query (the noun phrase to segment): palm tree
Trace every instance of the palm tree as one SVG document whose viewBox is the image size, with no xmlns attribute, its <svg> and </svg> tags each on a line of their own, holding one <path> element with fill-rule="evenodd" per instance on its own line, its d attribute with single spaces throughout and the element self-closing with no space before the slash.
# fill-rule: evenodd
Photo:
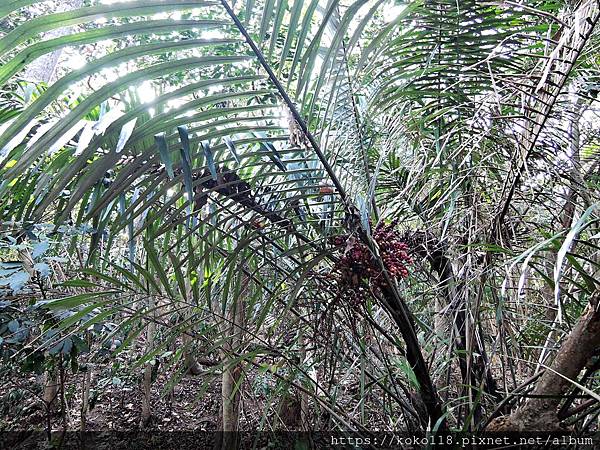
<svg viewBox="0 0 600 450">
<path fill-rule="evenodd" d="M 15 0 L 0 6 L 0 16 L 8 30 L 0 40 L 2 107 L 0 114 L 0 214 L 7 232 L 21 237 L 34 224 L 72 225 L 83 231 L 67 245 L 71 252 L 81 249 L 87 291 L 51 301 L 49 308 L 98 308 L 95 322 L 111 313 L 128 316 L 138 335 L 151 323 L 165 332 L 163 344 L 152 343 L 151 327 L 143 365 L 184 335 L 191 353 L 195 343 L 207 354 L 220 353 L 213 369 L 223 372 L 223 430 L 237 429 L 240 386 L 250 366 L 264 368 L 274 356 L 290 369 L 286 375 L 273 370 L 273 376 L 301 394 L 305 421 L 308 401 L 344 428 L 366 429 L 363 400 L 360 420 L 339 406 L 334 377 L 349 377 L 358 362 L 361 399 L 376 386 L 393 402 L 397 417 L 407 416 L 407 426 L 433 430 L 452 426 L 474 430 L 513 407 L 516 394 L 528 390 L 539 378 L 536 394 L 559 381 L 550 415 L 536 421 L 540 406 L 532 399 L 508 420 L 510 427 L 553 426 L 571 409 L 573 385 L 597 401 L 592 375 L 575 381 L 597 347 L 597 314 L 582 311 L 597 304 L 596 198 L 597 130 L 592 127 L 584 140 L 573 138 L 587 108 L 593 108 L 594 78 L 597 74 L 598 2 L 529 4 L 432 1 L 402 3 L 391 22 L 380 12 L 391 2 L 247 1 L 138 0 L 127 2 L 96 2 L 70 11 L 40 14 L 23 23 L 11 23 L 35 1 Z M 82 67 L 62 70 L 54 83 L 25 86 L 23 99 L 12 96 L 28 64 L 62 48 L 65 55 L 84 54 Z M 393 253 L 375 233 L 392 219 L 402 224 L 414 263 L 408 279 L 397 277 L 387 258 Z M 362 249 L 377 276 L 366 276 L 349 291 L 339 279 L 352 249 Z M 548 332 L 557 339 L 569 335 L 556 357 L 524 351 L 523 346 L 543 346 Z M 585 342 L 582 356 L 570 371 L 564 371 L 563 353 Z M 312 349 L 306 347 L 307 336 L 336 343 Z M 54 37 L 51 32 L 67 25 L 74 31 Z M 594 414 L 596 403 L 573 413 Z M 152 367 L 146 365 L 148 398 Z M 566 208 L 560 220 L 555 220 L 556 208 Z M 347 242 L 343 248 L 332 244 L 337 237 Z M 534 330 L 539 318 L 549 322 Z M 299 344 L 298 358 L 289 354 Z"/>
</svg>

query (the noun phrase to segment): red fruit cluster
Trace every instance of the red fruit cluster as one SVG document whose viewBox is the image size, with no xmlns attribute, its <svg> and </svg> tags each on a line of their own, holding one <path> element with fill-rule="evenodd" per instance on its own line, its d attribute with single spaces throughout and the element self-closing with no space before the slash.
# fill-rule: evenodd
<svg viewBox="0 0 600 450">
<path fill-rule="evenodd" d="M 388 225 L 378 225 L 373 234 L 373 238 L 378 244 L 383 261 L 386 268 L 389 272 L 393 278 L 408 277 L 408 270 L 406 265 L 413 263 L 408 253 L 408 246 L 400 237 L 395 228 L 395 221 Z"/>
<path fill-rule="evenodd" d="M 366 245 L 353 235 L 339 235 L 332 238 L 332 243 L 341 254 L 339 260 L 334 269 L 337 276 L 339 294 L 352 303 L 359 303 L 367 293 L 366 286 L 378 290 L 385 287 L 386 283 L 380 265 Z M 377 242 L 382 260 L 385 267 L 392 278 L 402 278 L 408 276 L 408 270 L 407 265 L 413 263 L 408 253 L 408 247 L 396 230 L 396 222 L 386 225 L 381 223 L 372 231 L 373 239 Z"/>
</svg>

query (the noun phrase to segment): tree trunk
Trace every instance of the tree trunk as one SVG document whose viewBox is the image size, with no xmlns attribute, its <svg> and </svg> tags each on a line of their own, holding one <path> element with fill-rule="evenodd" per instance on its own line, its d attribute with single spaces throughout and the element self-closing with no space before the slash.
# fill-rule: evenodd
<svg viewBox="0 0 600 450">
<path fill-rule="evenodd" d="M 431 426 L 432 428 L 437 425 L 439 430 L 443 430 L 447 429 L 447 423 L 445 419 L 441 403 L 431 379 L 428 367 L 423 357 L 416 334 L 416 331 L 413 318 L 403 301 L 396 296 L 392 288 L 388 287 L 383 287 L 382 292 L 386 302 L 389 306 L 388 311 L 393 320 L 397 324 L 406 346 L 406 359 L 412 368 L 415 375 L 420 386 L 420 397 L 425 407 L 425 416 L 421 417 L 424 426 Z"/>
<path fill-rule="evenodd" d="M 302 391 L 300 394 L 300 399 L 301 419 L 300 423 L 302 431 L 308 431 L 309 417 L 309 413 L 308 392 Z M 304 331 L 302 328 L 299 333 L 300 359 L 303 363 L 307 357 L 307 351 L 304 333 Z"/>
<path fill-rule="evenodd" d="M 29 65 L 26 69 L 23 78 L 27 81 L 38 83 L 43 82 L 49 84 L 55 79 L 55 72 L 62 54 L 62 48 L 53 52 L 48 53 L 38 58 Z M 83 6 L 83 0 L 60 0 L 57 4 L 54 12 L 63 12 L 73 10 Z M 42 39 L 49 40 L 61 37 L 67 35 L 71 31 L 70 26 L 51 30 L 43 34 Z"/>
<path fill-rule="evenodd" d="M 498 399 L 497 384 L 488 367 L 486 350 L 478 330 L 468 333 L 468 326 L 473 324 L 468 322 L 467 318 L 465 301 L 461 296 L 461 287 L 456 281 L 451 261 L 446 255 L 444 250 L 437 238 L 429 233 L 416 232 L 409 235 L 407 239 L 411 242 L 413 247 L 422 257 L 427 259 L 433 270 L 437 273 L 442 292 L 446 302 L 445 315 L 449 318 L 446 336 L 453 336 L 453 344 L 456 348 L 458 356 L 458 366 L 461 373 L 463 389 L 461 395 L 468 396 L 472 404 L 472 388 L 482 386 L 485 392 Z M 478 403 L 474 412 L 474 417 L 478 417 L 481 413 L 481 405 Z M 467 339 L 471 335 L 474 339 L 473 345 L 468 345 Z M 440 317 L 440 324 L 436 323 L 436 327 L 443 327 Z M 472 358 L 473 353 L 477 353 L 478 357 Z"/>
<path fill-rule="evenodd" d="M 239 416 L 240 394 L 239 389 L 237 386 L 240 380 L 241 368 L 239 364 L 236 364 L 232 367 L 228 367 L 223 370 L 222 381 L 222 429 L 223 433 L 222 450 L 237 449 L 240 443 L 237 434 L 239 426 Z"/>
<path fill-rule="evenodd" d="M 92 369 L 90 365 L 88 365 L 86 370 L 82 379 L 82 400 L 80 414 L 80 430 L 83 434 L 87 428 L 87 413 L 89 406 L 89 399 L 91 384 Z"/>
<path fill-rule="evenodd" d="M 142 388 L 142 404 L 141 423 L 142 427 L 146 426 L 150 423 L 152 415 L 151 406 L 151 397 L 152 377 L 153 365 L 150 363 L 146 363 L 144 370 Z M 147 339 L 146 352 L 151 352 L 154 347 L 154 340 L 156 332 L 156 326 L 155 322 L 151 320 L 148 324 L 147 329 Z M 148 308 L 152 317 L 154 317 L 155 305 L 155 301 L 154 297 L 149 297 Z"/>
<path fill-rule="evenodd" d="M 184 363 L 188 373 L 192 375 L 199 375 L 202 373 L 202 369 L 193 354 L 192 349 L 192 339 L 190 335 L 185 332 L 182 337 L 184 357 Z M 189 303 L 192 296 L 192 289 L 189 277 L 185 277 L 186 299 Z M 192 313 L 191 307 L 186 307 L 184 314 L 184 321 L 191 317 Z"/>
<path fill-rule="evenodd" d="M 54 403 L 58 395 L 59 380 L 58 377 L 58 369 L 57 368 L 50 370 L 46 373 L 46 379 L 43 394 L 43 400 L 46 404 L 49 409 L 53 403 Z"/>
<path fill-rule="evenodd" d="M 593 297 L 586 311 L 580 318 L 572 331 L 559 350 L 549 369 L 547 368 L 539 380 L 532 394 L 534 396 L 545 396 L 541 398 L 532 398 L 519 409 L 509 416 L 497 418 L 488 425 L 487 430 L 492 432 L 544 430 L 561 430 L 558 415 L 558 407 L 564 395 L 573 384 L 568 380 L 575 380 L 591 358 L 600 349 L 600 309 L 599 300 L 600 296 L 597 292 Z"/>
<path fill-rule="evenodd" d="M 565 201 L 562 210 L 559 215 L 560 231 L 568 231 L 572 226 L 576 210 L 577 196 L 581 197 L 585 205 L 590 203 L 588 196 L 581 187 L 585 185 L 581 171 L 581 162 L 579 154 L 580 148 L 580 130 L 579 123 L 583 114 L 584 110 L 581 100 L 577 94 L 573 84 L 570 88 L 571 105 L 568 124 L 569 142 L 568 154 L 571 166 L 569 175 L 570 185 L 565 197 Z M 547 355 L 547 351 L 554 339 L 554 335 L 556 331 L 556 322 L 558 307 L 554 299 L 554 289 L 546 285 L 542 292 L 548 305 L 546 320 L 551 324 L 551 328 L 543 345 L 540 352 L 537 370 L 544 361 Z M 549 252 L 547 260 L 547 266 L 552 268 L 557 258 L 558 249 Z M 552 279 L 552 271 L 548 269 L 548 277 Z M 573 246 L 577 245 L 576 241 Z"/>
<path fill-rule="evenodd" d="M 228 320 L 224 323 L 225 335 L 231 336 L 223 345 L 222 358 L 223 362 L 222 385 L 222 439 L 219 447 L 224 450 L 239 449 L 240 443 L 238 435 L 240 407 L 240 385 L 243 368 L 234 355 L 240 349 L 243 337 L 245 317 L 244 301 L 248 288 L 249 278 L 243 274 L 240 289 L 235 292 L 232 305 L 228 313 Z"/>
</svg>

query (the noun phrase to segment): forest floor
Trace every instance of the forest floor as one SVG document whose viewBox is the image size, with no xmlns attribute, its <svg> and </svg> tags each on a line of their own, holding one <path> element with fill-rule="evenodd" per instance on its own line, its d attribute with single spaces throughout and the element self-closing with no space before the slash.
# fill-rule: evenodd
<svg viewBox="0 0 600 450">
<path fill-rule="evenodd" d="M 169 384 L 172 380 L 172 374 L 160 374 L 152 385 L 152 420 L 143 427 L 141 423 L 142 400 L 143 396 L 139 378 L 127 377 L 117 378 L 109 368 L 96 366 L 92 373 L 90 400 L 91 409 L 87 412 L 85 429 L 93 435 L 98 432 L 119 433 L 135 433 L 143 435 L 176 436 L 180 445 L 172 448 L 188 448 L 182 441 L 189 441 L 189 448 L 205 448 L 193 439 L 214 439 L 215 431 L 221 429 L 221 389 L 220 376 L 209 371 L 198 375 L 184 375 L 174 386 L 172 394 L 169 393 Z M 65 430 L 72 436 L 67 439 L 76 439 L 82 427 L 81 411 L 84 373 L 65 371 L 67 375 L 64 389 L 66 402 L 66 414 L 62 415 L 60 397 L 56 400 L 49 414 L 42 397 L 43 391 L 43 377 L 19 372 L 5 378 L 6 382 L 0 383 L 0 432 L 12 432 L 17 435 L 29 436 L 35 434 L 43 440 L 48 428 L 48 418 L 54 435 L 59 435 Z M 287 426 L 290 422 L 282 406 L 282 392 L 273 385 L 265 375 L 250 370 L 240 391 L 246 394 L 242 396 L 239 427 L 244 437 L 253 439 L 258 429 L 294 430 L 299 426 Z M 367 409 L 367 428 L 372 429 L 386 429 L 386 416 Z M 348 411 L 355 409 L 356 398 L 347 391 L 339 401 Z M 312 425 L 319 429 L 325 430 L 330 427 L 328 415 L 319 415 L 313 412 L 318 423 Z M 106 445 L 106 449 L 115 450 L 115 446 Z M 268 438 L 268 430 L 260 439 Z"/>
<path fill-rule="evenodd" d="M 208 383 L 205 376 L 184 376 L 174 387 L 171 395 L 164 392 L 168 382 L 165 376 L 158 378 L 152 386 L 152 418 L 145 428 L 164 431 L 187 430 L 211 431 L 217 429 L 220 404 L 220 386 L 215 382 Z M 114 378 L 105 383 L 97 377 L 92 380 L 91 407 L 86 416 L 86 430 L 93 431 L 125 431 L 140 430 L 141 424 L 142 390 L 133 381 Z M 7 431 L 43 431 L 47 429 L 48 411 L 41 397 L 42 386 L 37 376 L 12 377 L 0 386 L 0 430 Z M 82 382 L 83 374 L 71 374 L 65 384 L 65 394 L 67 401 L 66 418 L 60 412 L 60 399 L 55 401 L 56 405 L 50 410 L 50 418 L 53 430 L 61 430 L 66 420 L 66 428 L 70 431 L 81 429 Z M 201 399 L 199 394 L 206 391 Z M 242 414 L 241 421 L 247 419 Z"/>
</svg>

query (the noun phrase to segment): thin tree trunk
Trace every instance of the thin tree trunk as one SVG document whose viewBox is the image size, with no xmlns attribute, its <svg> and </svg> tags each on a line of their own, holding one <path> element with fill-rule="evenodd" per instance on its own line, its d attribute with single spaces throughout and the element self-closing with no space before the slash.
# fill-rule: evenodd
<svg viewBox="0 0 600 450">
<path fill-rule="evenodd" d="M 576 209 L 576 202 L 578 195 L 582 190 L 578 187 L 584 185 L 583 178 L 581 174 L 581 162 L 579 154 L 580 146 L 580 132 L 579 123 L 584 110 L 575 90 L 575 86 L 571 86 L 571 105 L 568 124 L 569 140 L 569 156 L 571 163 L 571 167 L 569 176 L 570 180 L 570 184 L 562 210 L 559 216 L 559 222 L 561 227 L 561 231 L 570 229 L 572 225 Z M 543 292 L 545 300 L 549 306 L 547 310 L 546 319 L 551 324 L 551 328 L 541 349 L 536 370 L 540 368 L 547 355 L 547 351 L 553 341 L 557 326 L 557 316 L 558 308 L 554 300 L 554 290 L 548 286 L 544 287 Z M 553 267 L 557 256 L 558 250 L 552 250 L 548 256 L 548 266 Z M 586 199 L 587 195 L 583 194 L 584 199 L 588 204 L 590 199 Z M 552 272 L 549 270 L 548 278 L 552 278 Z"/>
<path fill-rule="evenodd" d="M 54 80 L 56 70 L 62 54 L 62 48 L 53 52 L 44 55 L 38 58 L 29 65 L 26 69 L 23 78 L 27 81 L 38 83 L 43 82 L 49 84 Z M 60 12 L 70 11 L 83 6 L 83 0 L 61 0 L 57 2 L 57 7 L 52 11 L 57 13 Z M 61 37 L 67 35 L 71 30 L 70 26 L 51 30 L 43 34 L 42 39 L 49 40 Z"/>
<path fill-rule="evenodd" d="M 309 413 L 308 392 L 304 391 L 300 393 L 300 408 L 301 410 L 300 421 L 301 431 L 308 431 L 309 417 Z M 307 355 L 306 342 L 303 329 L 301 329 L 299 335 L 300 357 L 300 361 L 303 362 L 306 360 Z"/>
<path fill-rule="evenodd" d="M 141 422 L 142 426 L 146 426 L 150 423 L 152 415 L 151 406 L 151 397 L 152 377 L 153 365 L 147 362 L 144 369 L 142 389 L 143 394 L 142 399 L 142 405 Z M 146 352 L 151 352 L 154 347 L 154 340 L 156 332 L 156 326 L 155 322 L 151 320 L 148 324 L 147 329 L 147 339 Z M 155 299 L 151 296 L 148 303 L 148 309 L 154 316 L 155 306 Z"/>
<path fill-rule="evenodd" d="M 222 415 L 223 434 L 222 449 L 225 450 L 238 448 L 240 443 L 237 434 L 239 427 L 239 415 L 240 393 L 237 387 L 240 380 L 241 368 L 238 363 L 232 366 L 228 367 L 223 370 L 222 381 L 222 398 L 223 402 Z"/>
<path fill-rule="evenodd" d="M 185 332 L 182 337 L 184 357 L 184 363 L 188 373 L 192 375 L 198 375 L 202 373 L 202 369 L 200 365 L 197 361 L 193 354 L 192 349 L 192 339 L 190 335 Z M 192 297 L 192 290 L 190 282 L 189 277 L 185 277 L 186 299 L 189 302 Z M 186 307 L 184 314 L 184 320 L 187 320 L 190 316 L 191 311 L 191 307 Z"/>
<path fill-rule="evenodd" d="M 53 369 L 46 372 L 46 377 L 43 394 L 43 400 L 46 404 L 48 408 L 51 408 L 55 401 L 58 395 L 59 380 L 58 371 L 57 369 Z"/>
<path fill-rule="evenodd" d="M 222 358 L 223 362 L 222 385 L 222 439 L 219 447 L 224 450 L 238 449 L 240 445 L 238 434 L 239 426 L 240 402 L 241 397 L 239 384 L 242 377 L 242 365 L 236 361 L 234 355 L 239 349 L 242 343 L 245 318 L 244 300 L 247 293 L 249 280 L 246 275 L 242 275 L 241 288 L 234 294 L 233 303 L 228 313 L 228 320 L 224 322 L 225 335 L 231 336 L 223 345 Z"/>
<path fill-rule="evenodd" d="M 202 373 L 202 369 L 200 365 L 196 360 L 191 350 L 192 338 L 187 334 L 183 334 L 182 339 L 184 347 L 184 363 L 187 370 L 188 374 L 194 375 L 198 375 Z"/>
<path fill-rule="evenodd" d="M 91 380 L 92 370 L 90 365 L 88 365 L 83 377 L 82 382 L 82 400 L 80 414 L 80 430 L 83 434 L 87 428 L 87 411 L 89 407 L 89 397 L 91 384 Z"/>
<path fill-rule="evenodd" d="M 497 385 L 487 366 L 487 355 L 479 334 L 477 330 L 469 333 L 467 329 L 468 324 L 464 301 L 460 296 L 460 286 L 456 283 L 451 262 L 435 237 L 429 234 L 416 232 L 407 238 L 414 243 L 413 247 L 422 257 L 427 258 L 433 269 L 437 274 L 446 302 L 446 314 L 451 320 L 452 325 L 448 324 L 447 336 L 453 336 L 454 340 L 453 345 L 457 348 L 458 358 L 458 364 L 462 378 L 463 390 L 462 395 L 467 395 L 467 386 L 478 386 L 483 385 L 484 391 L 498 399 Z M 466 357 L 474 352 L 467 352 L 470 347 L 467 341 L 467 336 L 474 336 L 474 341 L 471 346 L 479 356 L 475 359 L 470 359 Z M 481 407 L 478 403 L 475 413 L 477 417 L 481 412 Z"/>
<path fill-rule="evenodd" d="M 237 432 L 239 427 L 240 395 L 239 383 L 241 378 L 242 368 L 238 362 L 233 364 L 227 364 L 223 372 L 222 399 L 223 397 L 223 429 L 224 433 L 223 445 L 223 449 L 236 449 L 239 445 L 239 441 L 237 437 Z M 233 323 L 231 328 L 234 334 L 231 340 L 232 345 L 230 351 L 234 351 L 238 349 L 241 343 L 241 336 L 244 318 L 243 299 L 241 294 L 236 300 L 232 317 Z"/>
<path fill-rule="evenodd" d="M 47 370 L 42 379 L 44 384 L 42 398 L 49 415 L 58 394 L 59 379 L 58 378 L 58 370 L 56 368 Z M 34 262 L 30 252 L 27 248 L 19 250 L 18 254 L 24 270 L 32 277 L 35 275 L 34 266 Z"/>
<path fill-rule="evenodd" d="M 439 430 L 443 430 L 447 429 L 447 423 L 445 419 L 441 403 L 431 379 L 428 367 L 424 359 L 416 336 L 414 320 L 412 316 L 404 317 L 403 310 L 410 314 L 405 305 L 399 303 L 403 300 L 398 300 L 396 296 L 390 287 L 385 287 L 382 292 L 389 307 L 388 311 L 394 321 L 398 326 L 400 332 L 406 345 L 406 359 L 412 368 L 420 386 L 420 397 L 425 407 L 426 415 L 421 417 L 423 424 L 433 427 L 437 425 Z"/>
</svg>

